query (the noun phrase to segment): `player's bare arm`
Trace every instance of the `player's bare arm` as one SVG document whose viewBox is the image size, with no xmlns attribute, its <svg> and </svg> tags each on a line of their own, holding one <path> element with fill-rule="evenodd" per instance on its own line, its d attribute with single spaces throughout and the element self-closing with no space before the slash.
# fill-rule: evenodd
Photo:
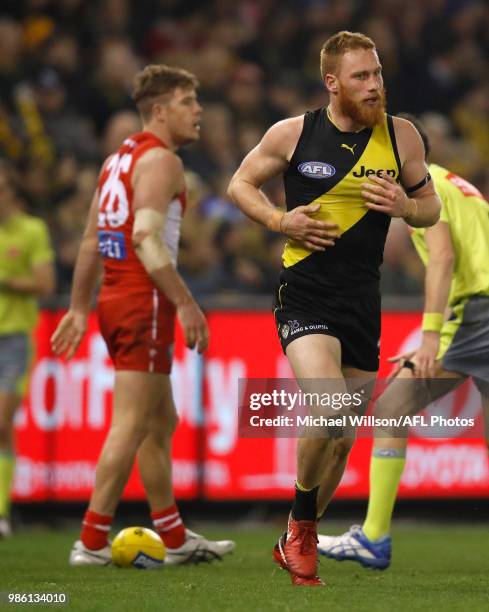
<svg viewBox="0 0 489 612">
<path fill-rule="evenodd" d="M 88 220 L 80 246 L 76 261 L 73 279 L 70 306 L 69 310 L 61 320 L 51 339 L 52 348 L 55 354 L 60 355 L 64 354 L 68 360 L 74 355 L 85 333 L 93 295 L 99 274 L 100 264 L 100 255 L 98 245 L 97 225 L 98 221 L 98 189 L 93 197 L 89 212 Z"/>
<path fill-rule="evenodd" d="M 278 122 L 267 131 L 262 140 L 245 158 L 231 180 L 228 190 L 228 194 L 241 210 L 250 218 L 264 225 L 272 231 L 281 232 L 302 243 L 310 250 L 323 250 L 328 246 L 334 246 L 334 239 L 338 237 L 338 225 L 317 221 L 311 217 L 320 208 L 320 204 L 301 205 L 288 212 L 278 210 L 261 190 L 262 185 L 268 180 L 284 172 L 287 168 L 300 136 L 303 124 L 303 115 Z"/>
<path fill-rule="evenodd" d="M 200 353 L 208 347 L 208 328 L 203 314 L 175 267 L 162 236 L 169 204 L 184 188 L 183 167 L 181 161 L 173 152 L 160 148 L 149 150 L 137 163 L 133 177 L 134 199 L 134 213 L 135 217 L 132 240 L 135 252 L 155 284 L 177 308 L 177 314 L 183 329 L 186 345 L 190 348 L 196 347 Z"/>
<path fill-rule="evenodd" d="M 401 183 L 404 188 L 391 177 L 386 174 L 381 177 L 374 176 L 362 185 L 363 189 L 362 194 L 366 201 L 366 206 L 370 209 L 385 213 L 393 217 L 403 218 L 408 224 L 414 227 L 428 227 L 438 222 L 441 205 L 432 180 L 427 180 L 429 174 L 425 159 L 424 145 L 415 127 L 408 120 L 394 117 L 394 123 L 397 141 L 402 165 L 401 174 Z"/>
</svg>

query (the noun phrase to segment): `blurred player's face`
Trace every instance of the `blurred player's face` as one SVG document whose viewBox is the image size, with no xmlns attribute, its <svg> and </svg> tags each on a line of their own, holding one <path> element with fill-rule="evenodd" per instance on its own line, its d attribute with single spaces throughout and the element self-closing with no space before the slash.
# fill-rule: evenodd
<svg viewBox="0 0 489 612">
<path fill-rule="evenodd" d="M 368 49 L 359 49 L 346 52 L 340 60 L 337 73 L 333 85 L 327 88 L 337 97 L 337 102 L 342 113 L 348 116 L 358 125 L 372 127 L 383 120 L 385 109 L 385 95 L 380 63 L 376 51 Z"/>
<path fill-rule="evenodd" d="M 200 126 L 202 114 L 202 108 L 198 102 L 196 93 L 193 88 L 181 89 L 183 88 L 176 88 L 171 95 L 165 105 L 165 122 L 171 139 L 176 146 L 181 146 L 198 140 L 200 136 Z"/>
</svg>

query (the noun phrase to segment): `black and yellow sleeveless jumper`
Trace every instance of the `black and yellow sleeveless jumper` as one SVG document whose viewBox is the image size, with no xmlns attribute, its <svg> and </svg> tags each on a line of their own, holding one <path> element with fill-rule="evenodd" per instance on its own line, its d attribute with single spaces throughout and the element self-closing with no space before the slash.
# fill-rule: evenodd
<svg viewBox="0 0 489 612">
<path fill-rule="evenodd" d="M 399 180 L 400 163 L 396 145 L 392 117 L 385 114 L 383 122 L 371 129 L 366 128 L 358 132 L 342 132 L 330 121 L 325 108 L 305 113 L 302 133 L 284 176 L 287 209 L 318 202 L 322 206 L 314 218 L 337 223 L 342 235 L 335 245 L 319 252 L 311 251 L 292 239 L 287 241 L 283 254 L 283 266 L 276 298 L 276 316 L 283 349 L 295 338 L 312 333 L 324 333 L 338 337 L 342 345 L 343 363 L 364 369 L 373 370 L 378 366 L 378 342 L 380 335 L 380 298 L 379 293 L 380 267 L 391 217 L 367 208 L 361 195 L 362 185 L 370 176 L 384 172 Z M 357 337 L 357 343 L 371 346 L 349 348 L 350 341 Z M 366 353 L 362 359 L 358 353 Z"/>
</svg>

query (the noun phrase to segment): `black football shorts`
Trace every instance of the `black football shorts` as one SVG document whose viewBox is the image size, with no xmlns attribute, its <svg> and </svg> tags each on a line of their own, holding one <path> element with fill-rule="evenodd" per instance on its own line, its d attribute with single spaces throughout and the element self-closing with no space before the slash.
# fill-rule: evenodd
<svg viewBox="0 0 489 612">
<path fill-rule="evenodd" d="M 323 334 L 335 337 L 341 342 L 342 366 L 349 366 L 368 371 L 377 371 L 379 366 L 381 319 L 381 301 L 379 292 L 371 292 L 363 296 L 327 296 L 304 292 L 286 283 L 282 283 L 278 288 L 275 295 L 274 312 L 277 329 L 282 348 L 285 354 L 288 345 L 296 339 L 309 334 Z"/>
</svg>

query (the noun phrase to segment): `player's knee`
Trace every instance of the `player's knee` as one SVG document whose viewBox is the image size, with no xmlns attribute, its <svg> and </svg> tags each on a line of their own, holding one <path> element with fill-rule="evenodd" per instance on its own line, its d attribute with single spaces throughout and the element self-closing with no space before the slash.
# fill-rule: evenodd
<svg viewBox="0 0 489 612">
<path fill-rule="evenodd" d="M 122 448 L 126 447 L 127 449 L 138 448 L 146 436 L 148 435 L 149 431 L 147 423 L 143 419 L 132 422 L 127 422 L 122 425 L 111 428 L 108 439 L 115 446 L 121 446 Z"/>
<path fill-rule="evenodd" d="M 389 402 L 385 402 L 381 396 L 375 404 L 375 408 L 374 413 L 375 417 L 380 419 L 385 418 L 394 417 L 396 416 L 395 412 Z"/>
<path fill-rule="evenodd" d="M 135 426 L 129 433 L 131 440 L 138 447 L 143 441 L 149 433 L 148 427 L 144 426 Z"/>
<path fill-rule="evenodd" d="M 333 457 L 336 462 L 341 463 L 346 460 L 354 442 L 354 439 L 348 438 L 340 438 L 335 441 L 333 449 Z"/>
<path fill-rule="evenodd" d="M 178 424 L 179 419 L 176 413 L 160 424 L 154 429 L 149 432 L 148 437 L 152 439 L 159 447 L 171 446 L 172 438 Z"/>
</svg>

